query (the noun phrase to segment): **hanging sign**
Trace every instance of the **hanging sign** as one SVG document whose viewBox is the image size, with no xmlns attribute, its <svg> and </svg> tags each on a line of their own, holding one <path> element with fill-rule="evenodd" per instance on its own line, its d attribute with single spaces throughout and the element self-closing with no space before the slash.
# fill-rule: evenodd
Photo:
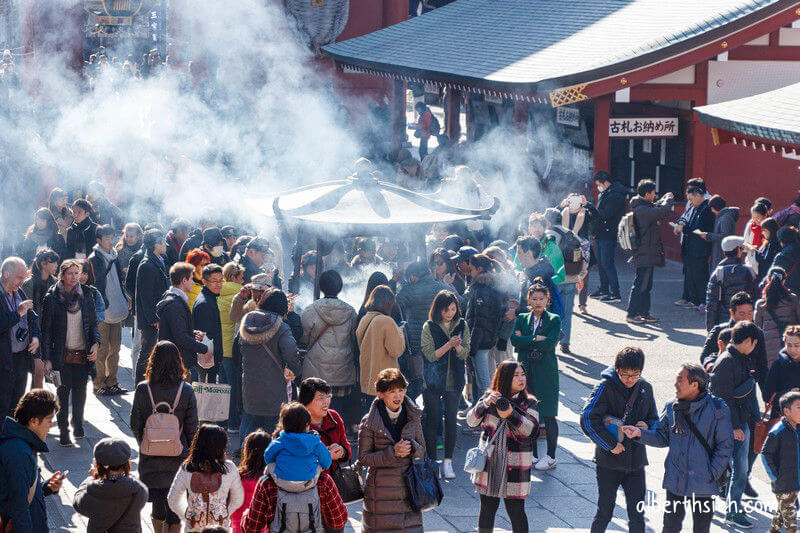
<svg viewBox="0 0 800 533">
<path fill-rule="evenodd" d="M 636 137 L 643 138 L 674 137 L 678 135 L 678 127 L 679 119 L 676 117 L 630 117 L 628 118 L 611 118 L 609 122 L 609 137 L 619 137 L 632 138 Z"/>
<path fill-rule="evenodd" d="M 557 123 L 568 126 L 577 128 L 580 127 L 580 113 L 577 108 L 569 107 L 558 107 L 556 110 L 556 119 Z"/>
</svg>

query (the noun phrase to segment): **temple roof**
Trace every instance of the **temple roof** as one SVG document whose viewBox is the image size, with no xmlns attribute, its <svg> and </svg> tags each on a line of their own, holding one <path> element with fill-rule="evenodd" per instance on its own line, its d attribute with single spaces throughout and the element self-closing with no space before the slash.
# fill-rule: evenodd
<svg viewBox="0 0 800 533">
<path fill-rule="evenodd" d="M 736 133 L 791 145 L 800 145 L 800 82 L 778 89 L 747 97 L 695 108 L 702 122 L 710 126 Z"/>
<path fill-rule="evenodd" d="M 601 79 L 663 60 L 744 28 L 796 3 L 785 0 L 568 0 L 458 0 L 446 6 L 369 34 L 324 46 L 324 51 L 344 66 L 368 72 L 465 85 L 493 90 L 521 92 L 541 92 Z"/>
</svg>

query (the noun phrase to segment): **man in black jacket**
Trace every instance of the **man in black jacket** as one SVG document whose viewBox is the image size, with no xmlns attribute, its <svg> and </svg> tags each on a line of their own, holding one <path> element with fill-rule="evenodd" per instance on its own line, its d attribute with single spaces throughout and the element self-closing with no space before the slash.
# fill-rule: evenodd
<svg viewBox="0 0 800 533">
<path fill-rule="evenodd" d="M 644 444 L 626 438 L 622 432 L 622 425 L 634 425 L 642 429 L 651 429 L 659 419 L 651 385 L 641 377 L 644 363 L 644 353 L 640 348 L 626 347 L 616 355 L 614 367 L 609 367 L 601 373 L 602 380 L 591 393 L 581 417 L 581 426 L 585 434 L 596 444 L 595 451 L 596 474 L 598 486 L 598 508 L 591 527 L 592 533 L 604 532 L 612 517 L 618 488 L 622 485 L 625 495 L 630 532 L 641 532 L 645 530 L 643 510 L 640 503 L 645 499 L 646 489 L 644 468 L 648 463 Z"/>
<path fill-rule="evenodd" d="M 197 228 L 190 231 L 187 238 L 185 240 L 181 245 L 178 257 L 178 261 L 185 261 L 189 251 L 201 247 L 203 240 L 203 233 L 201 229 Z"/>
<path fill-rule="evenodd" d="M 755 274 L 750 267 L 741 263 L 743 238 L 739 236 L 728 236 L 723 239 L 722 247 L 725 257 L 719 264 L 715 266 L 707 284 L 706 293 L 706 326 L 709 331 L 724 318 L 724 312 L 727 308 L 731 298 L 736 294 L 742 291 L 753 295 L 755 291 Z"/>
<path fill-rule="evenodd" d="M 203 289 L 193 305 L 192 314 L 195 327 L 206 334 L 213 343 L 214 365 L 211 369 L 204 369 L 198 366 L 194 366 L 190 368 L 193 380 L 207 380 L 211 383 L 215 383 L 219 367 L 222 363 L 223 351 L 221 319 L 217 299 L 222 287 L 223 279 L 222 267 L 212 263 L 205 266 L 203 270 Z"/>
<path fill-rule="evenodd" d="M 798 423 L 800 423 L 800 392 L 790 391 L 780 398 L 780 411 L 783 417 L 771 430 L 763 446 L 762 457 L 763 463 L 772 483 L 772 489 L 778 501 L 778 507 L 772 521 L 770 531 L 780 531 L 785 527 L 787 532 L 796 531 L 797 517 L 796 504 L 797 494 L 800 489 L 800 457 L 797 444 Z"/>
<path fill-rule="evenodd" d="M 69 259 L 83 259 L 87 258 L 96 242 L 96 232 L 97 224 L 91 219 L 92 209 L 91 205 L 87 200 L 79 199 L 72 204 L 72 208 L 74 219 L 72 226 L 67 229 L 66 244 L 62 260 Z"/>
<path fill-rule="evenodd" d="M 158 339 L 158 318 L 155 307 L 168 287 L 167 270 L 163 258 L 166 252 L 166 246 L 164 234 L 161 230 L 153 229 L 145 232 L 143 241 L 144 257 L 137 270 L 136 277 L 135 301 L 137 324 L 142 333 L 142 343 L 136 367 L 136 383 L 140 382 L 144 376 L 150 354 Z"/>
<path fill-rule="evenodd" d="M 244 276 L 245 283 L 250 283 L 253 276 L 263 272 L 262 268 L 270 257 L 274 258 L 274 254 L 269 245 L 268 240 L 257 237 L 251 240 L 247 245 L 244 255 L 240 259 L 239 264 L 245 269 Z"/>
<path fill-rule="evenodd" d="M 185 368 L 192 368 L 196 365 L 197 353 L 207 353 L 208 347 L 198 340 L 200 332 L 193 328 L 192 314 L 188 306 L 188 293 L 193 284 L 193 278 L 194 266 L 184 262 L 177 262 L 170 269 L 169 273 L 171 286 L 156 307 L 156 312 L 159 321 L 158 334 L 158 340 L 167 340 L 172 342 L 179 348 Z"/>
<path fill-rule="evenodd" d="M 741 505 L 741 498 L 747 482 L 749 473 L 748 453 L 750 446 L 750 435 L 749 420 L 757 415 L 752 409 L 756 383 L 754 377 L 755 371 L 751 355 L 758 342 L 758 327 L 751 322 L 744 321 L 736 324 L 732 329 L 731 341 L 726 351 L 719 356 L 714 366 L 710 382 L 710 389 L 713 395 L 723 399 L 729 407 L 734 437 L 734 450 L 731 458 L 732 468 L 731 479 L 728 490 L 728 514 L 725 522 L 742 527 L 748 527 L 749 522 Z"/>
<path fill-rule="evenodd" d="M 675 302 L 676 305 L 691 308 L 695 308 L 704 304 L 705 300 L 705 290 L 709 275 L 709 258 L 711 254 L 711 243 L 700 236 L 713 231 L 715 218 L 705 197 L 706 191 L 698 185 L 692 185 L 686 190 L 687 204 L 687 210 L 679 219 L 675 231 L 681 235 L 681 250 L 683 265 L 684 282 L 682 298 Z"/>
<path fill-rule="evenodd" d="M 590 212 L 594 222 L 595 250 L 596 250 L 600 280 L 600 288 L 590 295 L 595 298 L 617 301 L 620 300 L 619 282 L 615 265 L 615 252 L 617 240 L 618 226 L 625 210 L 627 190 L 619 182 L 613 181 L 608 173 L 602 171 L 595 174 L 593 180 L 599 192 L 597 208 L 588 203 L 586 207 Z"/>
</svg>

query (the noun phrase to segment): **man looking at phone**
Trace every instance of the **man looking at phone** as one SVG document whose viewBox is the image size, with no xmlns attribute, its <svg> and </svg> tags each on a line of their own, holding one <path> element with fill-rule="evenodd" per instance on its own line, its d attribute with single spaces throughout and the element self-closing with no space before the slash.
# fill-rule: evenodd
<svg viewBox="0 0 800 533">
<path fill-rule="evenodd" d="M 11 416 L 18 401 L 24 393 L 27 383 L 28 370 L 31 366 L 31 358 L 39 354 L 39 323 L 33 310 L 33 302 L 25 297 L 20 288 L 27 274 L 26 265 L 20 257 L 9 257 L 3 261 L 0 267 L 0 417 Z"/>
<path fill-rule="evenodd" d="M 641 429 L 651 429 L 659 419 L 651 385 L 641 377 L 644 364 L 644 352 L 638 347 L 625 347 L 616 356 L 614 365 L 601 373 L 602 381 L 597 385 L 588 399 L 581 417 L 581 426 L 585 434 L 596 444 L 595 451 L 596 475 L 598 486 L 597 510 L 591 528 L 592 533 L 604 532 L 613 515 L 618 488 L 622 486 L 625 495 L 630 532 L 645 532 L 644 510 L 639 503 L 646 498 L 645 467 L 648 463 L 645 447 L 626 438 L 622 432 L 622 425 L 632 425 Z"/>
<path fill-rule="evenodd" d="M 58 471 L 53 474 L 47 482 L 41 480 L 37 455 L 48 451 L 45 440 L 58 409 L 58 401 L 52 392 L 42 389 L 34 389 L 23 396 L 16 406 L 14 418 L 6 417 L 0 430 L 0 531 L 11 531 L 41 533 L 48 533 L 46 508 L 44 497 L 58 492 L 67 473 Z"/>
</svg>

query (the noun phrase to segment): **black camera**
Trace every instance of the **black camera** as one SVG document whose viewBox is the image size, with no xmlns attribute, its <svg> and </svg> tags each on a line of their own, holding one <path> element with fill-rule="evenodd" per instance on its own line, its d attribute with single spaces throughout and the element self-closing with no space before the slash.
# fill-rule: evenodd
<svg viewBox="0 0 800 533">
<path fill-rule="evenodd" d="M 496 401 L 495 405 L 498 411 L 505 411 L 509 409 L 510 407 L 510 400 L 502 396 L 500 396 Z"/>
</svg>

